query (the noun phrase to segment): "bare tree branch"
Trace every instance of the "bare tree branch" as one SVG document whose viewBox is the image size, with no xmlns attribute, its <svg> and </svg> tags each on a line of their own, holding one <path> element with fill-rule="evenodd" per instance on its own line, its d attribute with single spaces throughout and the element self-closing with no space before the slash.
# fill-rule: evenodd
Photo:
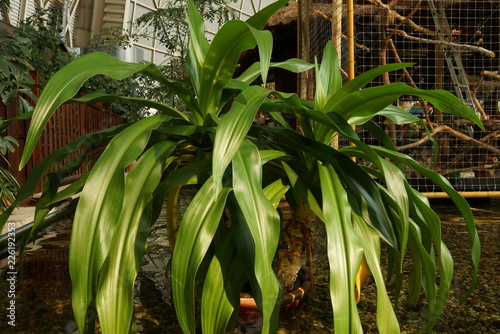
<svg viewBox="0 0 500 334">
<path fill-rule="evenodd" d="M 478 46 L 474 46 L 470 45 L 460 44 L 444 41 L 428 39 L 409 35 L 403 30 L 393 29 L 387 28 L 388 31 L 392 31 L 398 33 L 399 35 L 411 40 L 419 41 L 421 42 L 434 44 L 438 44 L 458 49 L 462 49 L 471 51 L 475 51 L 490 57 L 493 58 L 495 57 L 495 52 L 486 49 Z"/>
<path fill-rule="evenodd" d="M 442 131 L 447 131 L 452 135 L 460 139 L 466 140 L 473 145 L 483 148 L 495 154 L 500 155 L 500 150 L 493 146 L 488 144 L 472 138 L 464 134 L 457 131 L 446 125 L 441 125 L 433 129 L 431 133 L 432 136 Z M 426 135 L 424 137 L 417 141 L 407 145 L 397 147 L 397 150 L 400 151 L 419 146 L 425 142 L 430 139 Z"/>
<path fill-rule="evenodd" d="M 413 21 L 401 15 L 395 11 L 390 8 L 390 6 L 385 4 L 380 1 L 382 0 L 367 0 L 371 3 L 388 12 L 393 17 L 405 23 L 407 23 L 411 26 L 416 30 L 423 33 L 433 36 L 437 34 L 433 31 L 428 29 L 417 24 Z"/>
</svg>

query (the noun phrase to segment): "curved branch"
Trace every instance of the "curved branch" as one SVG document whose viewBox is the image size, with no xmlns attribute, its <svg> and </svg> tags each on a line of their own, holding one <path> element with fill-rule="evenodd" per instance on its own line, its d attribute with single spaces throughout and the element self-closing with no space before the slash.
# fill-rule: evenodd
<svg viewBox="0 0 500 334">
<path fill-rule="evenodd" d="M 390 6 L 383 3 L 379 0 L 367 0 L 371 3 L 386 11 L 392 15 L 395 18 L 402 22 L 407 23 L 411 26 L 417 31 L 433 36 L 437 34 L 433 31 L 428 29 L 417 24 L 413 21 L 401 15 L 394 10 L 391 9 Z"/>
<path fill-rule="evenodd" d="M 496 56 L 494 52 L 478 46 L 474 46 L 470 45 L 460 44 L 444 41 L 428 39 L 409 35 L 403 30 L 387 28 L 388 31 L 395 32 L 399 34 L 399 35 L 408 39 L 426 43 L 437 44 L 455 48 L 457 49 L 461 49 L 478 52 L 491 58 L 493 58 Z"/>
<path fill-rule="evenodd" d="M 474 145 L 478 146 L 487 150 L 493 153 L 500 155 L 500 150 L 493 146 L 472 138 L 462 133 L 461 133 L 446 125 L 441 125 L 433 129 L 431 133 L 432 136 L 442 131 L 446 131 L 456 137 L 467 141 Z M 426 136 L 417 141 L 407 145 L 397 147 L 397 151 L 401 151 L 418 146 L 430 139 Z"/>
</svg>

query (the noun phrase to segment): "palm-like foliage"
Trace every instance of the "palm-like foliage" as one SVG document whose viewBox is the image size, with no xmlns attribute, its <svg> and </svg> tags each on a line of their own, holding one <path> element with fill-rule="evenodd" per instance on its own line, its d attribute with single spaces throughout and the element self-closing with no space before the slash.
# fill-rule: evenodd
<svg viewBox="0 0 500 334">
<path fill-rule="evenodd" d="M 479 255 L 479 243 L 471 212 L 465 200 L 457 194 L 443 177 L 420 166 L 407 156 L 397 152 L 386 135 L 370 119 L 379 115 L 391 118 L 395 123 L 421 122 L 404 111 L 390 106 L 401 95 L 415 95 L 427 99 L 442 111 L 456 114 L 482 126 L 474 113 L 448 92 L 418 90 L 401 83 L 359 90 L 381 73 L 403 68 L 409 64 L 388 65 L 368 72 L 343 86 L 333 46 L 327 46 L 321 65 L 316 65 L 317 89 L 315 102 L 302 101 L 296 95 L 267 90 L 251 83 L 259 76 L 265 80 L 268 68 L 279 67 L 297 72 L 314 67 L 295 58 L 281 63 L 270 63 L 272 40 L 270 33 L 261 30 L 270 15 L 288 1 L 279 0 L 246 22 L 232 21 L 225 24 L 210 44 L 205 38 L 202 19 L 191 2 L 189 10 L 190 37 L 188 62 L 191 91 L 180 82 L 168 80 L 153 64 L 128 64 L 99 53 L 90 54 L 79 58 L 56 74 L 47 85 L 36 106 L 22 162 L 26 162 L 48 119 L 56 107 L 70 100 L 87 78 L 99 74 L 119 79 L 138 72 L 158 81 L 183 100 L 190 112 L 183 113 L 167 105 L 147 100 L 90 93 L 79 101 L 109 101 L 139 104 L 159 110 L 159 114 L 131 124 L 85 136 L 55 152 L 35 169 L 19 194 L 18 202 L 29 194 L 36 181 L 58 162 L 79 151 L 71 162 L 47 176 L 32 235 L 37 233 L 38 225 L 52 205 L 69 193 L 82 192 L 75 216 L 70 249 L 70 269 L 73 286 L 73 308 L 80 331 L 86 332 L 85 318 L 89 307 L 96 307 L 103 333 L 127 333 L 132 319 L 133 286 L 149 229 L 158 216 L 163 201 L 175 202 L 178 187 L 190 184 L 198 189 L 177 229 L 175 215 L 167 213 L 169 234 L 177 233 L 172 263 L 172 287 L 177 316 L 184 333 L 195 333 L 195 290 L 201 301 L 201 327 L 204 333 L 222 333 L 231 328 L 237 315 L 241 287 L 245 279 L 249 280 L 257 303 L 263 315 L 263 333 L 276 332 L 282 289 L 271 267 L 280 235 L 280 218 L 276 207 L 284 194 L 290 203 L 305 202 L 326 226 L 335 333 L 356 333 L 362 331 L 355 300 L 355 278 L 364 255 L 377 284 L 378 325 L 381 333 L 399 332 L 399 326 L 388 295 L 380 263 L 380 243 L 388 245 L 397 290 L 401 289 L 403 278 L 403 258 L 408 251 L 413 260 L 409 289 L 411 303 L 416 303 L 423 288 L 429 305 L 428 331 L 434 325 L 442 311 L 449 292 L 453 268 L 451 257 L 440 236 L 440 221 L 423 196 L 409 186 L 402 172 L 404 165 L 414 168 L 438 184 L 458 205 L 468 225 L 473 242 L 474 286 Z M 56 191 L 59 181 L 74 170 L 94 148 L 105 148 L 94 168 L 62 193 Z M 253 65 L 239 78 L 233 78 L 240 51 L 259 46 L 261 62 Z M 354 124 L 363 126 L 381 140 L 383 147 L 364 144 L 352 128 Z M 282 126 L 275 128 L 253 126 L 254 113 L 265 110 Z M 293 113 L 300 122 L 301 132 L 291 129 L 281 116 L 282 112 Z M 331 141 L 341 133 L 355 145 L 339 149 L 330 147 Z M 230 210 L 231 227 L 221 220 L 225 206 Z M 374 169 L 359 165 L 351 157 L 361 158 L 372 163 Z M 227 113 L 221 112 L 231 97 L 235 97 Z M 128 174 L 125 169 L 134 161 L 138 161 Z"/>
</svg>

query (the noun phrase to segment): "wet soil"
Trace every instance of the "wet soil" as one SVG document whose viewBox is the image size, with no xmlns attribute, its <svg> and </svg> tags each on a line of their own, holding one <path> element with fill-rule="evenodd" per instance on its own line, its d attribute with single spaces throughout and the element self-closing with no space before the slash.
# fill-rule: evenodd
<svg viewBox="0 0 500 334">
<path fill-rule="evenodd" d="M 452 253 L 455 263 L 455 273 L 451 295 L 443 314 L 432 333 L 500 333 L 500 274 L 499 246 L 500 232 L 500 198 L 471 201 L 482 246 L 482 256 L 478 284 L 472 296 L 465 302 L 461 302 L 471 278 L 470 241 L 465 225 L 449 201 L 444 200 L 431 202 L 443 221 L 442 229 L 444 241 Z M 67 268 L 67 251 L 71 222 L 70 218 L 44 232 L 43 238 L 37 241 L 36 249 L 28 252 L 23 268 L 23 281 L 19 276 L 16 285 L 16 327 L 7 325 L 8 289 L 6 271 L 1 272 L 2 278 L 0 285 L 0 333 L 75 333 L 76 329 L 70 303 L 71 285 Z M 169 248 L 163 229 L 157 229 L 151 235 L 149 253 L 144 259 L 136 285 L 135 312 L 137 333 L 181 333 L 177 323 L 171 297 L 169 276 L 165 274 L 169 259 Z M 279 333 L 333 333 L 332 324 L 333 317 L 328 292 L 328 275 L 323 232 L 319 224 L 313 231 L 315 238 L 313 250 L 314 291 L 305 304 L 290 313 L 280 323 Z M 411 309 L 405 306 L 406 296 L 404 289 L 397 314 L 400 320 L 402 333 L 409 333 L 424 327 L 426 310 L 424 302 Z M 377 333 L 376 325 L 375 286 L 370 278 L 362 291 L 362 300 L 358 305 L 365 333 Z M 238 329 L 242 333 L 259 333 L 258 326 Z M 157 227 L 164 223 L 159 221 Z"/>
</svg>

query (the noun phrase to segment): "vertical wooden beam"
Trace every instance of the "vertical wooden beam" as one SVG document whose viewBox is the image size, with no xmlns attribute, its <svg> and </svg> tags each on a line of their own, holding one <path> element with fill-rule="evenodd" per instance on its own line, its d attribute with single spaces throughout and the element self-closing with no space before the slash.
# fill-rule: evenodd
<svg viewBox="0 0 500 334">
<path fill-rule="evenodd" d="M 348 57 L 348 77 L 351 81 L 355 76 L 355 56 L 354 23 L 354 0 L 347 0 L 347 35 Z"/>
<path fill-rule="evenodd" d="M 332 23 L 331 27 L 332 31 L 332 41 L 334 46 L 337 51 L 339 60 L 339 66 L 343 62 L 341 61 L 342 57 L 342 16 L 343 0 L 332 0 L 333 11 L 332 12 Z"/>
<path fill-rule="evenodd" d="M 310 62 L 311 61 L 310 56 L 310 8 L 308 0 L 299 0 L 298 3 L 297 25 L 298 29 L 298 55 L 300 59 Z M 306 99 L 311 98 L 309 90 L 309 82 L 312 70 L 308 70 L 310 71 L 303 72 L 299 74 L 299 82 L 298 93 L 301 98 Z"/>
</svg>

